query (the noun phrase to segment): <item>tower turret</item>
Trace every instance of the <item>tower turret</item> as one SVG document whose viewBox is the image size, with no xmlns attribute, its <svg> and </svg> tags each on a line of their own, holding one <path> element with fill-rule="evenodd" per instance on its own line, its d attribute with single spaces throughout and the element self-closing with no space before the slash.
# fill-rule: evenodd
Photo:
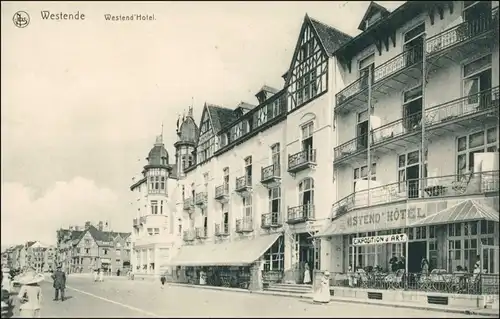
<svg viewBox="0 0 500 319">
<path fill-rule="evenodd" d="M 176 153 L 177 175 L 180 179 L 184 176 L 184 172 L 186 168 L 194 164 L 195 154 L 194 154 L 199 131 L 195 121 L 193 117 L 193 107 L 189 107 L 188 114 L 181 119 L 180 116 L 177 122 L 177 129 L 176 131 L 178 138 L 177 142 L 174 145 Z"/>
</svg>

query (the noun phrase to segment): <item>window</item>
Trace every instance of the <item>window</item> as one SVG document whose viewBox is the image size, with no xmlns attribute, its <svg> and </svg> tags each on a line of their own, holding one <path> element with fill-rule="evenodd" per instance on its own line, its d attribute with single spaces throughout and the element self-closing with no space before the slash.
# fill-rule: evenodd
<svg viewBox="0 0 500 319">
<path fill-rule="evenodd" d="M 245 158 L 245 173 L 247 186 L 253 185 L 252 184 L 252 156 L 247 156 L 249 157 Z"/>
<path fill-rule="evenodd" d="M 268 194 L 269 192 L 269 213 L 273 214 L 272 215 L 271 218 L 273 223 L 277 223 L 281 210 L 281 189 L 280 187 L 277 187 L 269 189 Z"/>
<path fill-rule="evenodd" d="M 156 200 L 152 200 L 151 203 L 151 214 L 154 215 L 158 214 L 158 201 Z"/>
<path fill-rule="evenodd" d="M 280 167 L 280 145 L 281 144 L 277 143 L 272 146 L 271 147 L 271 157 L 272 163 L 274 166 L 274 168 L 275 170 Z"/>
<path fill-rule="evenodd" d="M 202 123 L 201 122 L 200 131 L 200 135 L 202 135 L 206 133 L 210 130 L 211 127 L 209 118 L 206 114 L 205 117 Z"/>
<path fill-rule="evenodd" d="M 182 185 L 181 190 L 182 194 L 182 198 L 184 201 L 185 197 L 185 185 Z"/>
<path fill-rule="evenodd" d="M 284 271 L 284 246 L 283 237 L 279 237 L 279 238 L 264 255 L 264 271 Z"/>
<path fill-rule="evenodd" d="M 198 162 L 200 163 L 208 159 L 213 155 L 215 146 L 215 139 L 212 137 L 207 140 L 203 142 L 200 142 L 198 146 L 198 153 L 197 151 L 198 158 Z"/>
<path fill-rule="evenodd" d="M 229 178 L 230 180 L 229 171 L 229 167 L 227 167 L 223 169 L 223 181 L 224 189 L 227 195 L 229 192 Z"/>
<path fill-rule="evenodd" d="M 361 180 L 368 180 L 368 166 L 366 165 L 359 168 L 356 168 L 352 171 L 354 172 L 353 181 L 354 179 L 353 186 L 353 192 L 357 191 L 356 190 L 356 183 Z M 376 163 L 372 163 L 371 179 L 372 181 L 376 181 Z"/>
<path fill-rule="evenodd" d="M 163 201 L 164 200 L 160 201 L 160 214 L 163 214 Z"/>
<path fill-rule="evenodd" d="M 305 150 L 309 151 L 306 153 L 312 153 L 313 145 L 313 144 L 314 123 L 310 122 L 303 126 L 302 127 L 302 150 L 307 151 Z"/>
<path fill-rule="evenodd" d="M 314 180 L 311 178 L 307 178 L 305 179 L 299 183 L 299 205 L 304 207 L 304 214 L 306 214 L 306 217 L 314 217 L 310 215 L 313 213 L 314 197 Z"/>
<path fill-rule="evenodd" d="M 410 152 L 405 154 L 399 155 L 398 164 L 398 172 L 399 192 L 404 192 L 406 191 L 409 198 L 415 198 L 419 196 L 419 189 L 420 167 L 420 153 L 417 149 L 417 151 Z"/>
<path fill-rule="evenodd" d="M 161 180 L 160 187 L 161 190 L 165 190 L 165 177 L 163 176 L 161 176 Z"/>
<path fill-rule="evenodd" d="M 153 235 L 153 228 L 147 228 L 148 235 L 151 236 Z"/>
<path fill-rule="evenodd" d="M 209 178 L 209 174 L 208 172 L 203 174 L 204 184 L 207 185 L 208 185 Z"/>
<path fill-rule="evenodd" d="M 222 133 L 219 137 L 219 144 L 221 148 L 227 145 L 228 145 L 228 137 L 227 133 Z"/>
<path fill-rule="evenodd" d="M 266 123 L 281 114 L 285 108 L 284 107 L 285 103 L 284 96 L 279 98 L 278 98 L 271 102 L 259 107 L 259 109 L 254 112 L 253 117 L 253 123 L 254 127 L 258 127 Z"/>
<path fill-rule="evenodd" d="M 152 234 L 157 235 L 161 234 L 160 233 L 160 229 L 158 228 L 154 228 L 154 233 Z"/>
<path fill-rule="evenodd" d="M 373 83 L 374 75 L 374 64 L 375 66 L 374 58 L 375 54 L 372 54 L 368 56 L 359 61 L 358 67 L 359 77 L 361 80 L 360 85 L 361 83 L 361 89 L 368 87 L 368 81 L 370 73 L 371 73 L 371 79 Z"/>
<path fill-rule="evenodd" d="M 420 129 L 422 114 L 422 86 L 418 86 L 418 87 L 405 91 L 403 95 L 403 117 L 404 119 L 402 123 L 406 133 L 416 130 Z"/>
<path fill-rule="evenodd" d="M 463 68 L 463 81 L 464 97 L 468 97 L 465 103 L 463 113 L 473 112 L 478 108 L 486 108 L 491 106 L 492 97 L 490 92 L 483 92 L 492 88 L 492 72 L 491 70 L 492 58 L 491 54 L 483 57 L 464 65 Z"/>
<path fill-rule="evenodd" d="M 106 249 L 103 250 L 104 255 L 107 255 L 108 254 L 108 250 Z"/>
<path fill-rule="evenodd" d="M 252 199 L 251 195 L 247 197 L 243 197 L 243 217 L 246 218 L 251 218 L 252 216 Z"/>
<path fill-rule="evenodd" d="M 460 137 L 457 140 L 457 175 L 462 175 L 468 172 L 474 172 L 474 154 L 488 152 L 497 152 L 499 147 L 498 142 L 498 134 L 496 126 L 483 131 L 477 132 L 472 134 Z"/>
<path fill-rule="evenodd" d="M 228 232 L 229 228 L 229 214 L 226 210 L 223 214 L 223 226 L 221 230 L 224 232 Z"/>
</svg>

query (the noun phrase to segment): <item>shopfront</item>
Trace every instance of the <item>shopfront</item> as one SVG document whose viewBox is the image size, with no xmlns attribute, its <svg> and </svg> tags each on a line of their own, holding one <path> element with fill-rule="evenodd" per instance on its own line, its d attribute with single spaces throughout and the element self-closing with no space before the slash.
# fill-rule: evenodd
<svg viewBox="0 0 500 319">
<path fill-rule="evenodd" d="M 351 269 L 377 270 L 388 273 L 394 270 L 393 265 L 394 258 L 404 261 L 407 273 L 420 273 L 422 269 L 422 258 L 428 260 L 429 272 L 435 269 L 444 272 L 451 273 L 460 269 L 469 273 L 473 270 L 479 255 L 484 273 L 498 273 L 498 249 L 499 241 L 498 210 L 494 208 L 494 201 L 498 201 L 498 197 L 473 199 L 456 198 L 447 200 L 420 202 L 415 201 L 356 210 L 340 217 L 332 222 L 320 235 L 323 248 L 330 252 L 328 258 L 322 258 L 327 261 L 322 264 L 322 269 L 328 269 L 334 273 L 346 273 Z M 360 238 L 405 234 L 407 239 L 400 242 L 391 240 L 376 244 L 360 244 Z"/>
</svg>

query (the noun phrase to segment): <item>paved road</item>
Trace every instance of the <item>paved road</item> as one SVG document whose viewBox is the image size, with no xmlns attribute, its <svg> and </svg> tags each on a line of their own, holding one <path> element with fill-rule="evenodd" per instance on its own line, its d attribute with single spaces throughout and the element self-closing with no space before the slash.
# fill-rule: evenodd
<svg viewBox="0 0 500 319">
<path fill-rule="evenodd" d="M 68 300 L 62 303 L 53 301 L 53 294 L 51 283 L 47 282 L 41 283 L 44 295 L 42 313 L 43 317 L 148 317 L 243 317 L 319 317 L 420 317 L 460 318 L 465 316 L 458 314 L 369 305 L 332 302 L 328 305 L 315 305 L 310 301 L 284 297 L 213 290 L 174 286 L 161 289 L 159 284 L 145 281 L 131 281 L 120 279 L 110 279 L 101 283 L 95 283 L 89 278 L 69 278 L 67 292 Z"/>
</svg>

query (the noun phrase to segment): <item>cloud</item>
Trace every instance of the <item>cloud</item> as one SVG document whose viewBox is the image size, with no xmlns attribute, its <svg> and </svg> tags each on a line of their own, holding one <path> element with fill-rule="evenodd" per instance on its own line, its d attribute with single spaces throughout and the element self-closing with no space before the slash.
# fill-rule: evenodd
<svg viewBox="0 0 500 319">
<path fill-rule="evenodd" d="M 109 220 L 114 226 L 111 214 L 120 210 L 120 203 L 123 203 L 111 189 L 99 187 L 91 180 L 81 177 L 76 177 L 69 181 L 57 182 L 49 188 L 40 196 L 36 197 L 36 191 L 32 188 L 19 183 L 2 183 L 1 224 L 1 238 L 2 244 L 21 244 L 29 240 L 37 240 L 49 244 L 55 244 L 57 229 L 71 225 L 83 225 L 87 221 Z M 122 225 L 127 218 L 118 218 L 117 223 Z"/>
</svg>

